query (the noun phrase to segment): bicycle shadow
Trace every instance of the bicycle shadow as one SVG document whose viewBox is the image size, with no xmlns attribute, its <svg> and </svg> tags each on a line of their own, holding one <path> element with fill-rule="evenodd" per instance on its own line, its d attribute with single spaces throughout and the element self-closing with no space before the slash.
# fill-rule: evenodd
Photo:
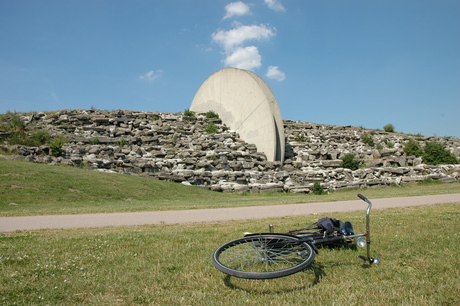
<svg viewBox="0 0 460 306">
<path fill-rule="evenodd" d="M 227 275 L 223 279 L 225 286 L 233 290 L 241 290 L 250 293 L 275 294 L 298 291 L 312 288 L 321 282 L 322 278 L 326 276 L 323 264 L 315 262 L 307 268 L 293 275 L 281 278 L 261 280 L 243 279 Z M 286 281 L 286 278 L 295 277 L 301 277 L 303 281 Z M 311 281 L 305 281 L 305 276 L 311 273 Z"/>
</svg>

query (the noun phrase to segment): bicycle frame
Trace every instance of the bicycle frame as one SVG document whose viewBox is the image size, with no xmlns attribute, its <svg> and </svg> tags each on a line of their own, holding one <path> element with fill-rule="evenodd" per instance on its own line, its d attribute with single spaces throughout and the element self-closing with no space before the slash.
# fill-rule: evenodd
<svg viewBox="0 0 460 306">
<path fill-rule="evenodd" d="M 351 222 L 338 222 L 341 220 L 327 220 L 327 216 L 322 223 L 318 222 L 302 229 L 292 230 L 286 233 L 274 233 L 273 225 L 269 224 L 269 233 L 244 233 L 244 237 L 227 242 L 215 250 L 212 257 L 212 261 L 215 267 L 222 272 L 231 276 L 250 279 L 269 279 L 287 276 L 298 272 L 311 265 L 318 251 L 318 245 L 329 246 L 342 245 L 343 242 L 347 243 L 354 242 L 361 247 L 367 247 L 367 256 L 358 256 L 369 264 L 376 264 L 381 261 L 377 258 L 371 257 L 370 246 L 371 242 L 370 223 L 370 213 L 373 203 L 359 193 L 358 197 L 368 204 L 366 212 L 366 232 L 361 234 L 354 234 Z"/>
<path fill-rule="evenodd" d="M 355 241 L 358 246 L 362 247 L 366 246 L 367 250 L 367 256 L 359 255 L 359 259 L 360 258 L 367 262 L 371 264 L 376 264 L 381 261 L 377 258 L 371 257 L 371 249 L 370 251 L 371 244 L 370 221 L 370 214 L 372 206 L 371 201 L 361 194 L 356 195 L 368 204 L 366 211 L 366 231 L 364 234 L 342 235 L 320 235 L 312 233 L 307 233 L 291 234 L 294 236 L 300 238 L 302 242 L 306 242 L 310 243 L 313 247 L 316 253 L 319 253 L 318 249 L 315 245 L 320 245 L 324 243 L 328 243 L 336 241 L 343 241 L 350 242 Z M 272 234 L 273 230 L 273 226 L 271 223 L 269 226 L 269 230 Z"/>
</svg>

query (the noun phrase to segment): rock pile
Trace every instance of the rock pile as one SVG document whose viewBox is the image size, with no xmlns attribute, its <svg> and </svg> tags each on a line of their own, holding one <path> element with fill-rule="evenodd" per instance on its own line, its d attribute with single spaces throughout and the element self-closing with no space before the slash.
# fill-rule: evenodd
<svg viewBox="0 0 460 306">
<path fill-rule="evenodd" d="M 450 182 L 459 180 L 460 165 L 427 166 L 422 159 L 414 156 L 407 156 L 403 149 L 406 142 L 411 138 L 420 142 L 431 141 L 440 142 L 458 157 L 460 153 L 460 141 L 456 139 L 412 136 L 399 133 L 367 130 L 363 128 L 323 125 L 301 122 L 285 121 L 286 151 L 284 163 L 267 161 L 265 154 L 258 152 L 255 145 L 247 143 L 234 132 L 228 129 L 219 119 L 207 118 L 205 114 L 198 114 L 194 117 L 188 117 L 181 113 L 139 112 L 123 110 L 110 111 L 88 110 L 64 110 L 50 114 L 40 113 L 21 117 L 27 126 L 45 130 L 53 137 L 61 136 L 68 141 L 62 147 L 62 156 L 53 156 L 48 145 L 38 147 L 12 146 L 2 145 L 0 149 L 7 152 L 14 152 L 29 161 L 54 164 L 59 163 L 102 171 L 139 175 L 157 179 L 173 181 L 224 192 L 310 192 L 314 183 L 318 181 L 325 190 L 335 190 L 364 187 L 373 187 L 421 181 L 428 178 Z M 343 157 L 349 153 L 354 154 L 357 158 L 367 166 L 353 171 L 341 166 Z M 365 137 L 373 142 L 363 141 Z"/>
</svg>

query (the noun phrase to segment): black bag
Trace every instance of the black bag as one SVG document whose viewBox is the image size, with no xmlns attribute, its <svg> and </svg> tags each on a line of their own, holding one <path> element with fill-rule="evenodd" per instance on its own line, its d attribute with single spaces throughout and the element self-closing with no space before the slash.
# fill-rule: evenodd
<svg viewBox="0 0 460 306">
<path fill-rule="evenodd" d="M 343 232 L 341 231 L 345 229 L 345 224 L 343 221 L 326 217 L 322 218 L 317 221 L 317 226 L 321 229 L 327 232 L 328 234 L 336 232 Z"/>
</svg>

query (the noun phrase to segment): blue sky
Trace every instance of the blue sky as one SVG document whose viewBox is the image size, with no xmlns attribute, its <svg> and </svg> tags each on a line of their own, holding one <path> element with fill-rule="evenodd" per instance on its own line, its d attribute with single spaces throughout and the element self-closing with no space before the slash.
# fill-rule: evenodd
<svg viewBox="0 0 460 306">
<path fill-rule="evenodd" d="M 0 113 L 90 108 L 111 110 L 120 109 L 169 112 L 181 112 L 189 107 L 198 88 L 212 73 L 225 67 L 237 67 L 254 71 L 266 81 L 277 98 L 284 119 L 336 125 L 349 125 L 381 129 L 390 122 L 397 131 L 416 134 L 460 137 L 460 0 L 243 0 L 239 1 L 205 0 L 0 0 Z"/>
</svg>

